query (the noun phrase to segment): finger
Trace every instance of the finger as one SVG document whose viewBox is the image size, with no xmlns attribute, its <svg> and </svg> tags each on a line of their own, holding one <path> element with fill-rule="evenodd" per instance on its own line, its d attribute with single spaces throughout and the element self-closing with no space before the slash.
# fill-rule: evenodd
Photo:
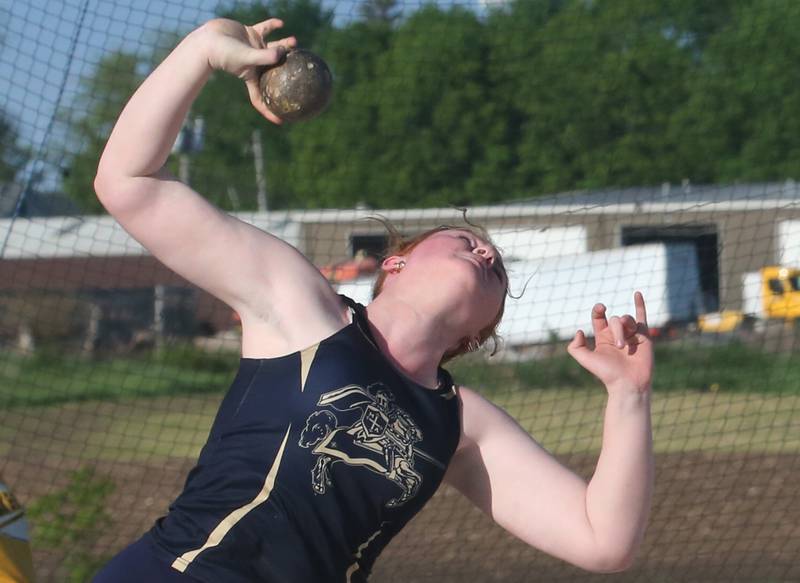
<svg viewBox="0 0 800 583">
<path fill-rule="evenodd" d="M 281 46 L 288 50 L 297 47 L 297 40 L 295 36 L 290 36 L 275 41 L 271 41 L 266 44 L 266 48 L 272 48 L 276 46 Z"/>
<path fill-rule="evenodd" d="M 251 103 L 258 112 L 271 122 L 277 125 L 282 125 L 283 120 L 276 115 L 267 108 L 263 100 L 257 79 L 247 79 L 246 84 Z"/>
<path fill-rule="evenodd" d="M 587 359 L 591 357 L 592 351 L 588 348 L 585 335 L 582 330 L 578 330 L 572 341 L 568 344 L 567 349 L 568 353 L 582 366 L 586 366 Z"/>
<path fill-rule="evenodd" d="M 647 316 L 645 303 L 642 292 L 636 291 L 634 295 L 634 299 L 636 315 L 636 321 L 641 324 L 644 324 L 645 328 L 647 327 Z"/>
<path fill-rule="evenodd" d="M 275 18 L 271 18 L 266 20 L 259 23 L 253 25 L 252 27 L 262 38 L 266 36 L 275 30 L 280 28 L 284 26 L 284 22 L 280 19 Z"/>
<path fill-rule="evenodd" d="M 638 324 L 632 316 L 628 315 L 625 315 L 620 318 L 622 325 L 625 340 L 631 338 L 638 330 Z"/>
<path fill-rule="evenodd" d="M 582 330 L 578 330 L 575 335 L 573 339 L 568 346 L 568 350 L 574 349 L 578 349 L 587 346 L 586 339 L 585 335 Z"/>
<path fill-rule="evenodd" d="M 599 303 L 593 307 L 591 315 L 593 332 L 595 337 L 609 326 L 606 317 L 606 308 L 603 304 Z"/>
<path fill-rule="evenodd" d="M 287 48 L 282 45 L 276 45 L 276 46 L 264 49 L 252 49 L 247 52 L 247 64 L 251 66 L 267 66 L 279 64 L 286 54 Z"/>
<path fill-rule="evenodd" d="M 623 328 L 622 320 L 618 317 L 614 316 L 608 322 L 608 326 L 612 333 L 615 347 L 622 348 L 625 344 L 625 334 Z"/>
</svg>

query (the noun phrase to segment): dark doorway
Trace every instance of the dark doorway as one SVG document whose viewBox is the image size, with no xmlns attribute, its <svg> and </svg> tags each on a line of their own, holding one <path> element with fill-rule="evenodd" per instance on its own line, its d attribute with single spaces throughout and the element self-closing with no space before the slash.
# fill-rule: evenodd
<svg viewBox="0 0 800 583">
<path fill-rule="evenodd" d="M 703 297 L 703 310 L 708 311 L 715 311 L 719 309 L 719 274 L 718 237 L 716 225 L 674 225 L 670 226 L 628 226 L 622 228 L 622 245 L 626 246 L 650 243 L 691 243 L 695 246 L 700 272 L 699 276 Z"/>
<path fill-rule="evenodd" d="M 353 257 L 360 251 L 364 252 L 369 256 L 375 257 L 380 260 L 387 249 L 388 243 L 388 236 L 384 233 L 379 234 L 351 234 L 350 239 L 350 250 Z"/>
</svg>

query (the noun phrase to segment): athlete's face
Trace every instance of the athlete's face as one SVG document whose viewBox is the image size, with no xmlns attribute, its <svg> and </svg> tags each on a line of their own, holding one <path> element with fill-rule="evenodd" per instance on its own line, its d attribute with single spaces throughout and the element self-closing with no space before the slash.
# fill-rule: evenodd
<svg viewBox="0 0 800 583">
<path fill-rule="evenodd" d="M 476 331 L 489 324 L 498 315 L 507 287 L 507 277 L 499 254 L 494 246 L 468 231 L 456 230 L 446 230 L 434 234 L 419 243 L 405 258 L 404 276 L 413 276 L 417 285 L 431 293 L 450 295 L 461 308 L 467 311 L 474 323 Z"/>
</svg>

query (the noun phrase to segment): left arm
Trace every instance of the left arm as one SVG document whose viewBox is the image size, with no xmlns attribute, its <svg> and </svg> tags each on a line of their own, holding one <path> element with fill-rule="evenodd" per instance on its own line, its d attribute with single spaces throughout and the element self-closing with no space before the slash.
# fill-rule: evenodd
<svg viewBox="0 0 800 583">
<path fill-rule="evenodd" d="M 609 394 L 606 408 L 602 449 L 594 475 L 588 483 L 562 465 L 530 437 L 510 416 L 471 390 L 462 388 L 462 435 L 459 447 L 448 469 L 446 480 L 504 528 L 534 547 L 588 570 L 602 572 L 622 570 L 630 565 L 643 537 L 651 500 L 654 474 L 650 417 L 650 385 L 652 373 L 652 346 L 648 335 L 643 297 L 636 294 L 637 321 L 628 316 L 606 320 L 604 306 L 597 304 L 592 313 L 596 342 L 595 350 L 588 349 L 583 333 L 579 331 L 568 347 L 570 354 L 604 383 Z"/>
</svg>

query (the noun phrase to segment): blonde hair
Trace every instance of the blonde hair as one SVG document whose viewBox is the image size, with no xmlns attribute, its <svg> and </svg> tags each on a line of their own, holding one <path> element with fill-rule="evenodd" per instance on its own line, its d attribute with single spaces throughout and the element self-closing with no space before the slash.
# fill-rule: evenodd
<svg viewBox="0 0 800 583">
<path fill-rule="evenodd" d="M 468 226 L 440 225 L 409 237 L 404 237 L 392 223 L 383 217 L 369 217 L 382 223 L 389 235 L 388 245 L 383 257 L 388 257 L 394 255 L 407 255 L 417 246 L 431 236 L 441 232 L 452 230 L 466 231 L 483 240 L 491 242 L 489 235 L 484 228 L 467 221 Z M 478 332 L 477 337 L 468 337 L 462 340 L 457 346 L 446 351 L 442 358 L 440 365 L 466 353 L 472 352 L 483 346 L 487 340 L 491 339 L 493 343 L 492 356 L 497 352 L 500 340 L 497 330 L 504 313 L 506 297 L 508 296 L 508 277 L 502 259 L 498 252 L 496 256 L 506 281 L 506 288 L 499 311 L 490 323 L 484 327 Z M 387 276 L 387 272 L 381 269 L 373 286 L 372 295 L 374 300 L 381 292 Z M 473 343 L 473 338 L 477 338 L 477 347 Z"/>
</svg>

